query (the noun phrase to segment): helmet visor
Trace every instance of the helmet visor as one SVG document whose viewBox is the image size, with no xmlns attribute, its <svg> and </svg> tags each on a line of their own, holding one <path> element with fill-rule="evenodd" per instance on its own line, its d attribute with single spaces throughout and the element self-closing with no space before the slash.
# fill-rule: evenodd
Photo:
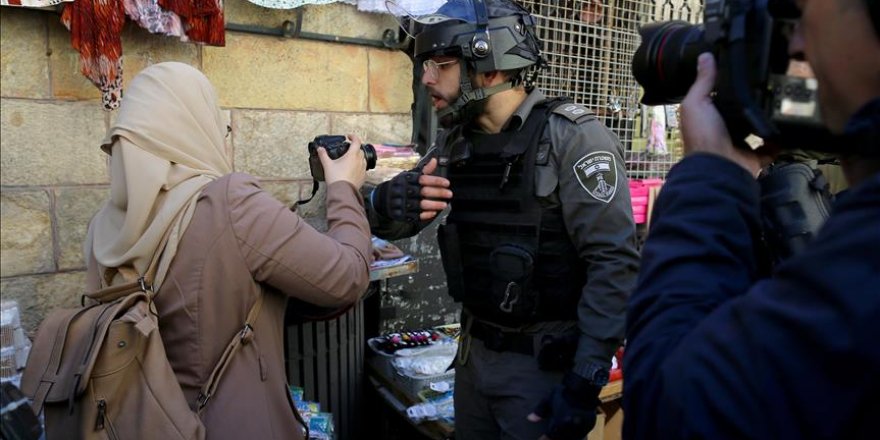
<svg viewBox="0 0 880 440">
<path fill-rule="evenodd" d="M 482 11 L 483 25 L 487 19 L 485 12 L 485 0 L 431 0 L 423 2 L 408 2 L 409 9 L 393 0 L 386 0 L 385 5 L 389 13 L 396 17 L 401 28 L 409 36 L 413 38 L 425 27 L 447 22 L 469 23 L 474 24 L 478 23 L 479 19 L 477 10 Z"/>
</svg>

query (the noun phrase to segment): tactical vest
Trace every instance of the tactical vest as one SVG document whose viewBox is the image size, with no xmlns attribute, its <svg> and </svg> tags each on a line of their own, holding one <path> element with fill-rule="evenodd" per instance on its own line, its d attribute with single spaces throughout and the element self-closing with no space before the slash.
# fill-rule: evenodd
<svg viewBox="0 0 880 440">
<path fill-rule="evenodd" d="M 586 264 L 579 256 L 566 230 L 560 206 L 546 209 L 535 195 L 535 169 L 537 160 L 546 161 L 550 144 L 540 146 L 542 134 L 552 111 L 567 101 L 556 99 L 537 104 L 519 131 L 494 134 L 472 134 L 466 139 L 453 131 L 439 155 L 440 163 L 446 165 L 454 196 L 450 213 L 438 231 L 438 239 L 450 294 L 456 302 L 460 302 L 474 315 L 484 320 L 507 326 L 517 326 L 540 321 L 577 319 L 577 306 L 586 278 Z"/>
</svg>

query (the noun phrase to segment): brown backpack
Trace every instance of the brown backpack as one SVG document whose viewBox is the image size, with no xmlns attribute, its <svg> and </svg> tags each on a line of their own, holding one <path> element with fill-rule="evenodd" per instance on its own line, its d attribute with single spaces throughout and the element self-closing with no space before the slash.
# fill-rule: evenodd
<svg viewBox="0 0 880 440">
<path fill-rule="evenodd" d="M 148 283 L 141 278 L 136 281 L 103 289 L 86 295 L 96 303 L 77 309 L 58 310 L 51 313 L 41 324 L 31 350 L 21 383 L 24 394 L 32 400 L 35 414 L 44 411 L 47 439 L 205 439 L 205 428 L 198 415 L 214 392 L 225 369 L 238 349 L 252 338 L 252 328 L 262 304 L 262 293 L 251 309 L 243 327 L 228 345 L 195 402 L 187 401 L 167 358 L 158 328 L 158 319 L 152 299 L 153 293 Z"/>
</svg>

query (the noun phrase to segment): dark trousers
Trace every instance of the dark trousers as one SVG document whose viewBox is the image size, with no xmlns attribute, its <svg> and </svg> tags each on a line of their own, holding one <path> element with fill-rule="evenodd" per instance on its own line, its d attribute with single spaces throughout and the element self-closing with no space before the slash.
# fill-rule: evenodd
<svg viewBox="0 0 880 440">
<path fill-rule="evenodd" d="M 481 340 L 464 335 L 459 350 L 466 350 L 465 363 L 457 362 L 454 394 L 455 416 L 455 435 L 457 440 L 479 440 L 510 439 L 537 440 L 545 431 L 546 421 L 534 423 L 527 420 L 527 416 L 552 389 L 561 382 L 562 372 L 556 371 L 551 372 L 539 370 L 536 357 L 509 351 L 500 352 L 487 349 Z"/>
</svg>

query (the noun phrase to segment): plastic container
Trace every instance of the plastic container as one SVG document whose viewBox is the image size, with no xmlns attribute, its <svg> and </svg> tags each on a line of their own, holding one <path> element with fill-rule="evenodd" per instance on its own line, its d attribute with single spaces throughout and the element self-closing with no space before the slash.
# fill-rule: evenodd
<svg viewBox="0 0 880 440">
<path fill-rule="evenodd" d="M 631 197 L 631 202 L 633 206 L 640 205 L 647 205 L 648 201 L 648 197 L 646 196 L 633 196 L 635 197 Z"/>
<path fill-rule="evenodd" d="M 413 397 L 418 397 L 420 392 L 430 388 L 431 383 L 447 381 L 454 381 L 455 375 L 454 369 L 443 373 L 431 376 L 425 376 L 413 377 L 394 373 L 390 379 L 400 385 L 400 388 Z"/>
<path fill-rule="evenodd" d="M 649 190 L 649 188 L 645 186 L 641 185 L 639 186 L 630 186 L 630 193 L 631 197 L 647 197 Z"/>
</svg>

